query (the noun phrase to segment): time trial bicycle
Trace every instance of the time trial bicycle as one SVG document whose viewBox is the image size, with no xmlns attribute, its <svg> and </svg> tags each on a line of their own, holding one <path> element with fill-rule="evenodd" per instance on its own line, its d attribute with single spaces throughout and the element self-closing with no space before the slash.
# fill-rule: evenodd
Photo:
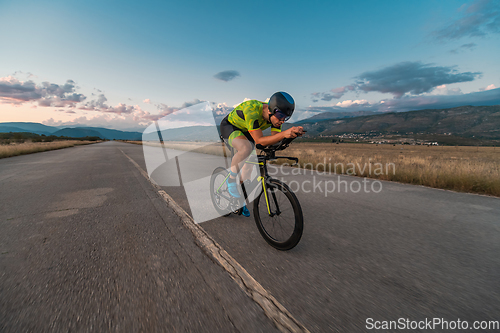
<svg viewBox="0 0 500 333">
<path fill-rule="evenodd" d="M 257 161 L 261 175 L 250 181 L 245 181 L 241 187 L 244 197 L 236 198 L 229 193 L 227 184 L 230 172 L 225 168 L 221 167 L 216 168 L 211 176 L 210 185 L 211 197 L 214 207 L 221 216 L 227 216 L 231 214 L 241 215 L 243 204 L 249 204 L 247 196 L 255 190 L 259 191 L 253 202 L 253 214 L 258 230 L 267 243 L 279 250 L 290 250 L 298 244 L 303 234 L 303 216 L 300 204 L 296 196 L 286 184 L 277 179 L 271 177 L 268 172 L 267 163 L 279 159 L 287 159 L 298 163 L 298 157 L 276 156 L 276 152 L 287 148 L 294 138 L 286 139 L 267 147 L 257 144 L 256 148 L 260 150 Z M 233 148 L 221 138 L 233 157 L 234 153 Z M 256 163 L 248 160 L 244 163 Z"/>
</svg>

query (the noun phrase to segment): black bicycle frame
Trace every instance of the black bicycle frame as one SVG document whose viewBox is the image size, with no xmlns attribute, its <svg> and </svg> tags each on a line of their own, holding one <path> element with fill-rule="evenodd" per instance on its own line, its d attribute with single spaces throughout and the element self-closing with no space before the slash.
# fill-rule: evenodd
<svg viewBox="0 0 500 333">
<path fill-rule="evenodd" d="M 257 148 L 263 151 L 264 155 L 258 155 L 258 161 L 261 177 L 258 178 L 254 186 L 249 187 L 250 191 L 246 192 L 246 186 L 242 183 L 242 189 L 245 202 L 249 201 L 247 193 L 252 193 L 258 184 L 262 183 L 262 187 L 265 197 L 269 215 L 271 217 L 281 214 L 275 192 L 273 189 L 274 186 L 269 182 L 270 177 L 267 168 L 267 161 L 276 160 L 280 158 L 291 160 L 298 164 L 298 158 L 294 157 L 280 156 L 275 156 L 276 150 L 281 150 L 286 148 L 293 139 L 288 139 L 283 141 L 277 146 L 269 148 L 257 144 Z M 276 212 L 272 212 L 267 193 L 266 184 L 271 190 L 271 194 L 276 208 Z M 229 146 L 221 136 L 221 140 L 229 149 L 231 153 L 231 159 L 234 155 L 233 147 Z M 228 200 L 233 200 L 236 198 L 228 198 L 218 192 L 218 194 Z M 247 163 L 256 163 L 254 162 L 244 161 Z M 229 176 L 229 174 L 224 181 L 225 183 Z M 224 152 L 224 157 L 227 157 L 225 151 Z M 250 182 L 248 186 L 254 182 Z"/>
</svg>

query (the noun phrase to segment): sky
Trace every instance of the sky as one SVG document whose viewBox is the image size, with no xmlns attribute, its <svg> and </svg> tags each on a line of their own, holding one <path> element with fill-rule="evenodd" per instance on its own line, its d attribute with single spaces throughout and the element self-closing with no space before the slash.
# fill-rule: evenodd
<svg viewBox="0 0 500 333">
<path fill-rule="evenodd" d="M 463 105 L 500 105 L 500 0 L 345 1 L 106 1 L 52 1 L 0 0 L 0 20 L 3 30 L 0 36 L 0 122 L 24 121 L 56 126 L 84 125 L 138 131 L 155 120 L 185 107 L 208 100 L 214 108 L 227 111 L 246 99 L 265 100 L 277 91 L 286 91 L 296 99 L 296 111 L 291 121 L 302 119 L 320 112 L 373 111 L 388 112 L 451 107 Z"/>
</svg>

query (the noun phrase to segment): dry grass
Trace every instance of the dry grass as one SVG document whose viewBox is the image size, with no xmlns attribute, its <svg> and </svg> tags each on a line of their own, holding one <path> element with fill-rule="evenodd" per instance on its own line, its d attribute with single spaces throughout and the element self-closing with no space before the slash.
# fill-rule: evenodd
<svg viewBox="0 0 500 333">
<path fill-rule="evenodd" d="M 301 168 L 386 180 L 465 192 L 477 193 L 500 196 L 500 148 L 495 147 L 441 146 L 379 145 L 369 144 L 294 143 L 285 151 L 278 152 L 277 155 L 298 156 Z M 171 149 L 188 150 L 217 155 L 223 154 L 220 143 L 209 145 L 203 147 L 204 143 L 188 142 L 165 142 L 166 146 Z M 278 163 L 286 163 L 286 160 L 278 160 Z M 133 143 L 141 144 L 141 141 Z"/>
<path fill-rule="evenodd" d="M 316 143 L 298 143 L 290 146 L 286 151 L 287 155 L 299 157 L 301 167 L 321 171 L 328 171 L 384 180 L 395 181 L 458 191 L 479 193 L 500 196 L 500 148 L 492 147 L 472 147 L 420 146 L 398 145 L 348 144 Z"/>
<path fill-rule="evenodd" d="M 31 142 L 9 144 L 5 145 L 0 145 L 0 158 L 4 158 L 9 157 L 33 153 L 72 147 L 76 145 L 84 145 L 94 143 L 97 141 L 86 141 L 68 140 L 66 141 L 42 142 L 33 143 Z"/>
</svg>

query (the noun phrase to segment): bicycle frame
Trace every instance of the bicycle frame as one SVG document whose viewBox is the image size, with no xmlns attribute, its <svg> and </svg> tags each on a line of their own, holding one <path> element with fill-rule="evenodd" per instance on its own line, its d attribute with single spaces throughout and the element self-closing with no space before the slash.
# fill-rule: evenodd
<svg viewBox="0 0 500 333">
<path fill-rule="evenodd" d="M 282 139 L 278 144 L 265 147 L 257 144 L 256 148 L 260 150 L 257 161 L 247 159 L 244 163 L 259 165 L 259 175 L 250 181 L 243 182 L 241 188 L 244 195 L 238 198 L 233 197 L 223 185 L 229 181 L 228 167 L 228 159 L 226 159 L 226 167 L 219 167 L 215 169 L 210 180 L 212 201 L 215 208 L 221 216 L 227 216 L 231 213 L 238 215 L 242 214 L 243 200 L 247 204 L 253 198 L 253 214 L 258 230 L 267 243 L 277 249 L 282 251 L 289 250 L 296 246 L 299 242 L 303 232 L 304 223 L 302 211 L 300 204 L 296 196 L 285 183 L 270 176 L 267 167 L 268 161 L 284 158 L 298 163 L 298 158 L 274 155 L 276 151 L 285 149 L 293 139 Z M 227 146 L 233 158 L 234 150 L 221 138 L 223 143 Z M 221 197 L 229 202 L 221 206 Z M 222 184 L 216 185 L 223 178 Z M 265 193 L 257 192 L 260 188 Z M 227 158 L 226 149 L 223 154 Z"/>
<path fill-rule="evenodd" d="M 293 157 L 281 156 L 275 157 L 275 150 L 271 150 L 266 152 L 265 148 L 261 146 L 259 149 L 263 150 L 265 153 L 265 155 L 258 155 L 258 163 L 246 160 L 245 163 L 254 164 L 258 164 L 259 166 L 261 176 L 257 177 L 257 184 L 251 187 L 250 194 L 255 188 L 255 187 L 261 184 L 265 196 L 268 213 L 270 217 L 281 214 L 278 202 L 275 193 L 271 190 L 272 198 L 275 204 L 276 210 L 275 212 L 272 212 L 269 198 L 266 186 L 266 182 L 269 186 L 268 180 L 271 178 L 268 173 L 267 166 L 267 161 L 275 160 L 279 158 L 283 158 L 295 161 L 297 164 L 298 158 Z M 227 197 L 219 192 L 221 187 L 228 181 L 229 173 L 219 187 L 216 192 L 221 196 L 227 200 L 234 200 L 235 198 L 231 197 Z M 246 189 L 244 183 L 242 187 L 244 196 L 244 200 L 247 201 L 248 197 Z M 231 146 L 231 156 L 235 155 Z M 286 148 L 289 144 L 285 144 L 282 149 Z"/>
</svg>

